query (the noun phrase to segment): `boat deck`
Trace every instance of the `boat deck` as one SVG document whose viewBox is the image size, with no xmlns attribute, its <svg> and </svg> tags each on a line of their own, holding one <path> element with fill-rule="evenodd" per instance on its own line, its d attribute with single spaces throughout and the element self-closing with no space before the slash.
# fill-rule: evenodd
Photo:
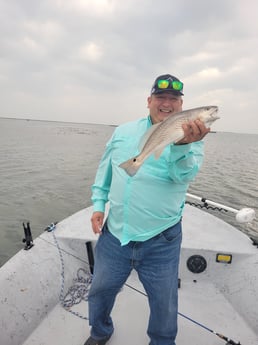
<svg viewBox="0 0 258 345">
<path fill-rule="evenodd" d="M 180 272 L 181 286 L 179 290 L 179 308 L 177 345 L 225 345 L 226 341 L 221 339 L 210 331 L 213 330 L 244 345 L 258 345 L 258 339 L 258 280 L 257 276 L 258 258 L 258 250 L 244 234 L 219 219 L 192 207 L 186 207 L 183 227 L 184 231 L 180 264 Z M 90 333 L 88 321 L 77 317 L 63 309 L 58 301 L 61 285 L 61 268 L 59 254 L 52 233 L 44 233 L 34 242 L 35 246 L 29 251 L 21 251 L 1 268 L 0 312 L 0 345 L 83 345 Z M 115 331 L 108 344 L 113 345 L 148 345 L 149 340 L 146 334 L 149 310 L 147 298 L 135 272 L 133 271 L 126 284 L 118 295 L 112 315 L 115 327 Z M 88 268 L 88 260 L 84 241 L 96 241 L 97 237 L 91 231 L 89 219 L 92 209 L 85 209 L 58 224 L 55 234 L 61 248 L 65 270 L 65 292 L 71 286 L 79 268 Z M 185 264 L 191 255 L 202 255 L 207 260 L 207 269 L 202 273 L 198 274 L 190 272 Z M 233 256 L 232 264 L 216 263 L 216 253 L 227 253 Z M 88 315 L 86 301 L 72 308 L 84 316 Z M 179 314 L 183 314 L 196 322 L 189 320 Z M 205 329 L 196 323 L 206 326 L 209 330 Z"/>
<path fill-rule="evenodd" d="M 199 284 L 192 281 L 182 281 L 182 285 L 179 291 L 179 312 L 213 330 L 226 336 L 244 345 L 257 345 L 258 341 L 257 335 L 249 328 L 245 321 L 234 309 L 222 294 L 217 291 L 213 284 L 208 282 Z M 110 345 L 130 345 L 134 344 L 148 345 L 148 339 L 146 332 L 149 312 L 147 298 L 135 289 L 144 292 L 135 272 L 129 278 L 125 286 L 118 296 L 113 312 L 113 319 L 115 327 L 115 331 L 109 342 Z M 24 345 L 47 345 L 51 344 L 60 345 L 68 344 L 79 345 L 83 345 L 89 334 L 89 330 L 88 321 L 79 318 L 66 311 L 58 304 L 47 316 L 23 344 Z M 177 345 L 185 345 L 190 343 L 193 345 L 220 345 L 224 343 L 220 338 L 207 330 L 179 315 L 179 330 L 177 340 Z M 72 309 L 85 316 L 87 315 L 87 302 L 81 302 L 81 304 Z"/>
</svg>

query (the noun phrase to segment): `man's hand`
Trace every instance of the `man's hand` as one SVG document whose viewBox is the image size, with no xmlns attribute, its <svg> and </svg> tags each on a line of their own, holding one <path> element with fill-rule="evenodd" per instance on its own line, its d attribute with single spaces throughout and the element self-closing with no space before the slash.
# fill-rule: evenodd
<svg viewBox="0 0 258 345">
<path fill-rule="evenodd" d="M 186 144 L 194 142 L 201 140 L 210 132 L 210 128 L 206 128 L 203 122 L 199 120 L 196 120 L 182 125 L 183 130 L 184 130 L 185 137 L 176 143 L 177 144 Z"/>
<path fill-rule="evenodd" d="M 104 217 L 104 213 L 102 212 L 94 212 L 92 215 L 91 220 L 93 232 L 96 234 L 101 234 L 103 223 Z"/>
</svg>

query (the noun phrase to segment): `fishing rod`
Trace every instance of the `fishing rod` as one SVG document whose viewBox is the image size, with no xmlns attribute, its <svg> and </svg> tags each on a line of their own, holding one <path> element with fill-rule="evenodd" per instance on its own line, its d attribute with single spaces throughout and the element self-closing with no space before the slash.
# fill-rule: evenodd
<svg viewBox="0 0 258 345">
<path fill-rule="evenodd" d="M 179 315 L 194 323 L 199 326 L 210 332 L 214 334 L 223 340 L 225 340 L 227 342 L 226 345 L 241 345 L 241 343 L 239 342 L 237 343 L 231 339 L 222 334 L 215 331 L 200 323 L 183 314 L 179 312 L 178 311 L 178 315 Z"/>
<path fill-rule="evenodd" d="M 243 345 L 239 342 L 237 343 L 231 339 L 224 335 L 213 330 L 201 323 L 183 314 L 178 311 L 177 314 L 182 317 L 195 324 L 212 333 L 217 336 L 221 339 L 226 341 L 227 342 L 226 345 Z M 137 292 L 146 297 L 147 297 L 147 294 L 145 292 L 141 291 L 138 289 L 127 283 L 125 283 L 125 286 Z"/>
<path fill-rule="evenodd" d="M 254 220 L 255 216 L 255 210 L 251 208 L 246 207 L 239 210 L 222 204 L 206 199 L 207 198 L 197 196 L 193 194 L 187 193 L 187 197 L 191 198 L 203 203 L 205 207 L 210 205 L 233 213 L 237 215 L 235 217 L 239 223 L 248 223 Z"/>
</svg>

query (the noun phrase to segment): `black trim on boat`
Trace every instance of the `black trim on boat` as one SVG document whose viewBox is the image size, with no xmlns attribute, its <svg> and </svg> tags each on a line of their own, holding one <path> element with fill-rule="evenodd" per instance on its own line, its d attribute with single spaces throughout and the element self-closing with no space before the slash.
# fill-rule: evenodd
<svg viewBox="0 0 258 345">
<path fill-rule="evenodd" d="M 87 252 L 89 263 L 90 270 L 91 274 L 93 274 L 94 266 L 94 256 L 93 252 L 92 245 L 91 241 L 87 241 L 85 244 L 86 246 Z"/>
<path fill-rule="evenodd" d="M 252 244 L 258 248 L 258 239 L 257 239 L 250 237 L 250 239 L 251 239 L 253 243 Z"/>
</svg>

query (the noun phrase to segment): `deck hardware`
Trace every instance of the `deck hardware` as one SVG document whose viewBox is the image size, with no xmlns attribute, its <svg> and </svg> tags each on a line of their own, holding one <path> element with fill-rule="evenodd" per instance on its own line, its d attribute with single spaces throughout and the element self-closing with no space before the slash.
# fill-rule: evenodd
<svg viewBox="0 0 258 345">
<path fill-rule="evenodd" d="M 217 253 L 216 256 L 216 262 L 221 263 L 231 264 L 232 262 L 232 256 L 231 254 L 227 254 Z"/>
<path fill-rule="evenodd" d="M 23 221 L 23 226 L 25 238 L 23 238 L 22 242 L 26 244 L 25 245 L 24 250 L 29 250 L 34 245 L 33 242 L 31 231 L 30 224 L 28 221 L 26 225 L 25 224 Z"/>
<path fill-rule="evenodd" d="M 178 289 L 182 288 L 181 287 L 181 280 L 182 279 L 178 278 Z"/>
<path fill-rule="evenodd" d="M 207 267 L 207 262 L 205 258 L 203 256 L 199 255 L 193 255 L 189 257 L 187 261 L 187 268 L 193 273 L 202 273 Z"/>
<path fill-rule="evenodd" d="M 55 223 L 52 223 L 45 228 L 45 231 L 49 232 L 53 232 L 51 231 L 55 230 L 57 222 L 53 222 Z"/>
</svg>

